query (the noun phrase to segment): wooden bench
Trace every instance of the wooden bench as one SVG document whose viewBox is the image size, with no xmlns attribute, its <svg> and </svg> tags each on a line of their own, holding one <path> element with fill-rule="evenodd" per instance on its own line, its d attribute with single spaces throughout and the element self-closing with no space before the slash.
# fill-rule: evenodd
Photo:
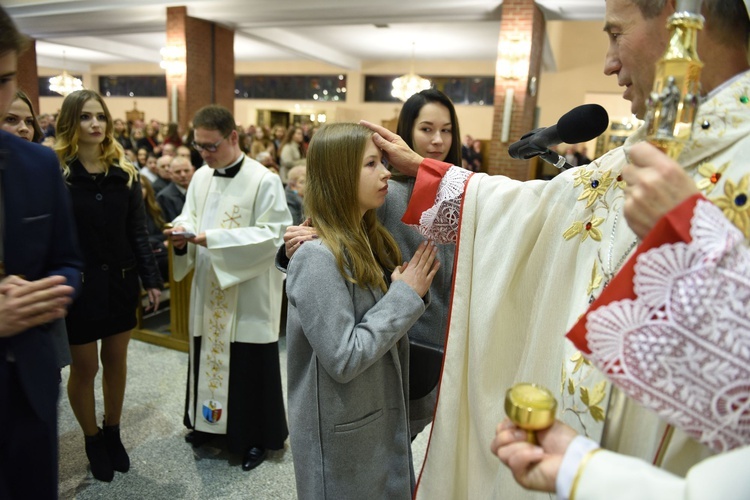
<svg viewBox="0 0 750 500">
<path fill-rule="evenodd" d="M 174 280 L 172 271 L 173 263 L 173 255 L 172 246 L 170 241 L 168 248 L 169 274 L 169 282 L 167 286 L 169 291 L 170 308 L 169 313 L 170 323 L 168 332 L 159 332 L 143 328 L 144 307 L 139 304 L 137 311 L 137 324 L 132 333 L 132 338 L 154 344 L 185 352 L 189 351 L 190 336 L 189 331 L 190 293 L 193 274 L 193 270 L 183 280 L 178 282 Z"/>
</svg>

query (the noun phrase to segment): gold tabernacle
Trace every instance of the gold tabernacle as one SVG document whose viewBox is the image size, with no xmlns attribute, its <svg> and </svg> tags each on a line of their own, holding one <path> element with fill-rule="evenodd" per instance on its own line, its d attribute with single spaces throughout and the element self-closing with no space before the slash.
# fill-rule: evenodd
<svg viewBox="0 0 750 500">
<path fill-rule="evenodd" d="M 671 33 L 667 49 L 657 65 L 654 86 L 649 98 L 646 119 L 647 139 L 675 160 L 690 139 L 694 118 L 697 110 L 700 93 L 700 77 L 703 64 L 697 55 L 697 32 L 703 28 L 704 20 L 700 13 L 701 0 L 678 0 L 676 11 L 668 20 L 668 27 Z"/>
</svg>

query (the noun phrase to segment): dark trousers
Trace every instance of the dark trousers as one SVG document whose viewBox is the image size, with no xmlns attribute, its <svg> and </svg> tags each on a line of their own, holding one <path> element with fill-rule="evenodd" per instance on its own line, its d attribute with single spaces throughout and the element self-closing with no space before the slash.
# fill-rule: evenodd
<svg viewBox="0 0 750 500">
<path fill-rule="evenodd" d="M 0 499 L 56 499 L 58 495 L 58 442 L 56 421 L 48 422 L 39 417 L 30 404 L 18 375 L 16 364 L 5 359 L 5 353 L 0 350 L 1 357 L 0 362 Z M 59 386 L 47 388 L 36 388 L 57 401 Z"/>
</svg>

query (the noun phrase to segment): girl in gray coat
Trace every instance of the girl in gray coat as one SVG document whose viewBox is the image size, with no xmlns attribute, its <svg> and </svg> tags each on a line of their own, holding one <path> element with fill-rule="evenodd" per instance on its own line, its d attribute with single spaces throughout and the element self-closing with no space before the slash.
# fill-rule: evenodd
<svg viewBox="0 0 750 500">
<path fill-rule="evenodd" d="M 458 121 L 454 105 L 448 97 L 437 89 L 428 89 L 412 95 L 404 104 L 399 115 L 397 133 L 409 147 L 421 156 L 456 165 L 461 165 L 461 142 Z M 430 287 L 430 308 L 410 329 L 408 336 L 411 341 L 423 346 L 431 346 L 433 350 L 443 348 L 447 329 L 449 303 L 451 298 L 455 244 L 437 245 L 438 258 L 442 264 Z M 412 343 L 410 355 L 410 430 L 413 438 L 431 422 L 437 398 L 437 382 L 441 363 L 423 349 L 414 349 Z M 403 255 L 411 255 L 416 251 L 423 239 L 419 232 L 401 221 L 414 188 L 415 178 L 394 172 L 389 182 L 389 188 L 385 203 L 376 210 L 380 221 L 393 236 Z M 302 242 L 309 241 L 316 237 L 316 231 L 309 220 L 300 225 L 288 227 L 284 237 L 285 245 L 277 255 L 277 266 L 285 273 L 289 259 Z"/>
<path fill-rule="evenodd" d="M 313 138 L 308 152 L 306 207 L 320 238 L 301 246 L 289 263 L 287 282 L 289 303 L 287 333 L 289 420 L 298 496 L 302 499 L 343 498 L 410 498 L 414 483 L 408 417 L 408 344 L 405 334 L 427 307 L 426 294 L 439 267 L 434 244 L 423 242 L 409 263 L 399 266 L 402 256 L 393 238 L 378 221 L 375 210 L 385 202 L 390 174 L 368 128 L 353 124 L 330 124 L 322 128 Z"/>
</svg>

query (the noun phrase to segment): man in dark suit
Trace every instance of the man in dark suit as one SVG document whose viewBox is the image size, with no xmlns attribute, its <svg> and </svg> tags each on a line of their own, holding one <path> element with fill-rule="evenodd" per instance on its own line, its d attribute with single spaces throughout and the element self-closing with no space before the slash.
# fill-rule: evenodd
<svg viewBox="0 0 750 500">
<path fill-rule="evenodd" d="M 170 164 L 172 160 L 172 156 L 162 156 L 157 159 L 156 166 L 157 178 L 152 183 L 155 192 L 158 193 L 170 185 L 171 183 Z"/>
<path fill-rule="evenodd" d="M 185 201 L 187 190 L 195 170 L 189 159 L 179 156 L 175 156 L 171 161 L 169 170 L 173 181 L 166 187 L 157 193 L 157 200 L 162 210 L 165 222 L 170 222 L 176 218 L 182 211 Z"/>
<path fill-rule="evenodd" d="M 68 197 L 54 152 L 0 131 L 0 398 L 0 498 L 57 498 L 57 408 L 59 377 L 54 344 L 49 333 L 50 321 L 64 317 L 74 291 L 80 284 L 81 261 L 75 240 L 76 234 Z M 14 97 L 18 55 L 26 42 L 5 11 L 0 7 L 0 118 L 4 116 Z"/>
</svg>

